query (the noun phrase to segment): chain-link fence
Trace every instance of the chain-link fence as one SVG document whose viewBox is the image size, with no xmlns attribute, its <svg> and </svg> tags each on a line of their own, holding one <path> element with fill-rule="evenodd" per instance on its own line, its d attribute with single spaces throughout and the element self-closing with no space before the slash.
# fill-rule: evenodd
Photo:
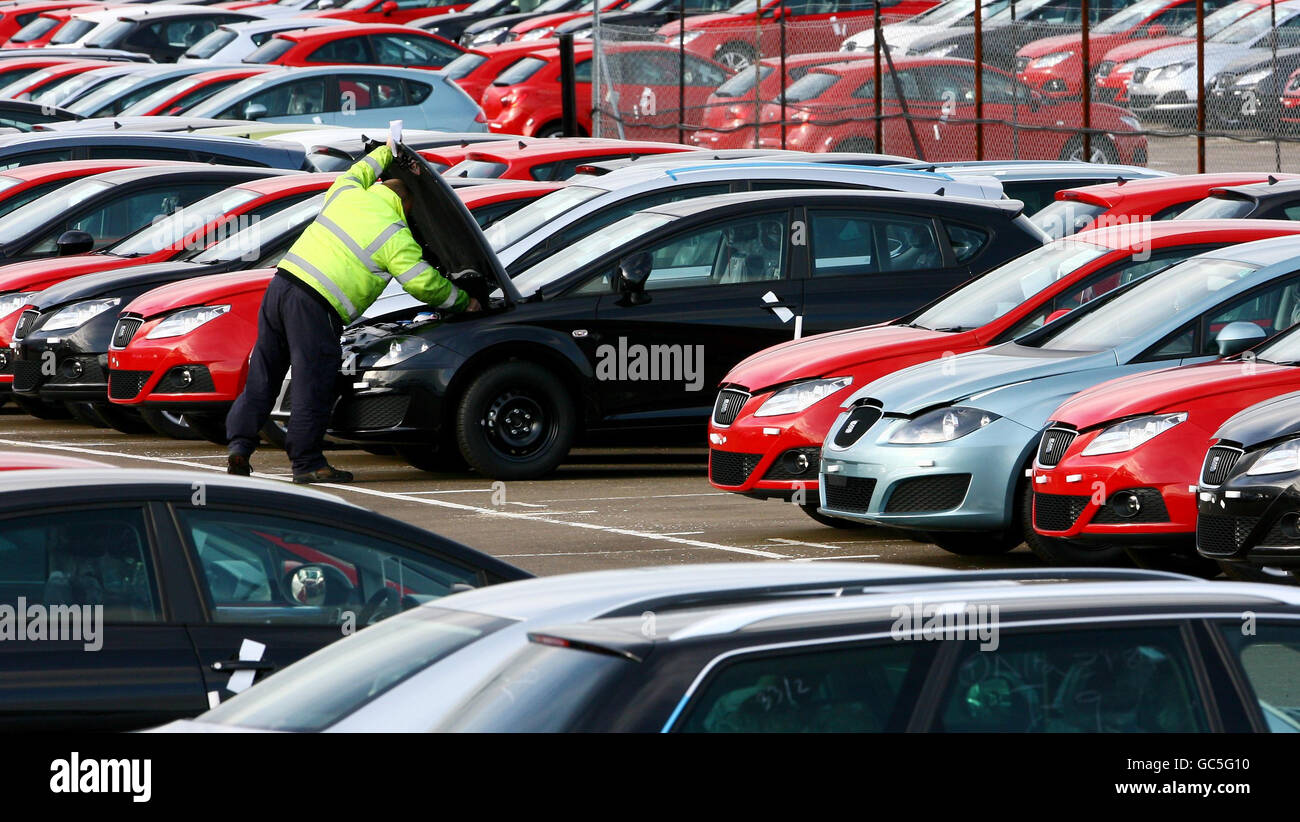
<svg viewBox="0 0 1300 822">
<path fill-rule="evenodd" d="M 790 0 L 746 14 L 682 18 L 654 29 L 598 24 L 593 28 L 592 121 L 595 135 L 674 141 L 709 148 L 782 148 L 815 151 L 875 151 L 941 162 L 974 159 L 1077 159 L 1138 164 L 1176 172 L 1287 169 L 1300 157 L 1300 0 L 955 0 L 937 5 L 921 0 L 901 0 L 875 20 L 869 0 Z M 892 14 L 905 6 L 928 9 L 915 15 Z"/>
</svg>

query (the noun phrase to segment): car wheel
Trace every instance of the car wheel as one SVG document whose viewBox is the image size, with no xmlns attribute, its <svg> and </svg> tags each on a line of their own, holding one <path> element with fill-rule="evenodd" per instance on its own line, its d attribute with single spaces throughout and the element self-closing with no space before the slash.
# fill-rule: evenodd
<svg viewBox="0 0 1300 822">
<path fill-rule="evenodd" d="M 285 424 L 277 420 L 272 419 L 267 422 L 260 432 L 262 437 L 272 446 L 278 449 L 283 450 L 286 444 L 287 430 Z"/>
<path fill-rule="evenodd" d="M 798 507 L 813 520 L 822 525 L 835 528 L 846 529 L 853 529 L 865 527 L 864 524 L 855 521 L 829 516 L 818 511 L 819 504 L 803 504 Z"/>
<path fill-rule="evenodd" d="M 1122 566 L 1130 564 L 1124 549 L 1118 546 L 1100 546 L 1094 547 L 1070 542 L 1059 538 L 1044 536 L 1033 530 L 1032 487 L 1025 481 L 1021 493 L 1021 530 L 1026 543 L 1033 553 L 1050 565 L 1067 566 Z"/>
<path fill-rule="evenodd" d="M 105 402 L 94 404 L 94 409 L 108 424 L 112 428 L 122 433 L 132 435 L 153 433 L 153 429 L 143 418 L 137 410 L 129 407 L 119 406 Z"/>
<path fill-rule="evenodd" d="M 752 65 L 756 57 L 756 51 L 750 44 L 732 41 L 719 48 L 715 56 L 717 62 L 736 72 L 746 69 Z"/>
<path fill-rule="evenodd" d="M 492 366 L 473 380 L 459 402 L 456 418 L 456 434 L 459 450 L 471 467 L 488 477 L 505 480 L 535 479 L 553 471 L 566 456 L 573 441 L 577 424 L 573 403 L 555 376 L 540 366 L 528 362 L 512 361 Z"/>
<path fill-rule="evenodd" d="M 550 123 L 539 128 L 535 135 L 536 138 L 557 138 L 565 136 L 563 132 L 563 127 L 561 123 Z"/>
<path fill-rule="evenodd" d="M 1068 141 L 1063 149 L 1059 159 L 1069 161 L 1087 161 L 1093 163 L 1118 163 L 1119 159 L 1118 153 L 1113 144 L 1107 137 L 1096 135 L 1091 140 L 1091 153 L 1088 158 L 1084 158 L 1083 141 L 1081 137 L 1073 137 Z"/>
<path fill-rule="evenodd" d="M 186 413 L 184 417 L 187 424 L 200 438 L 217 445 L 226 445 L 228 441 L 226 434 L 226 420 L 225 415 L 207 414 L 194 414 Z"/>
<path fill-rule="evenodd" d="M 189 425 L 183 414 L 142 406 L 137 410 L 141 417 L 148 426 L 155 432 L 163 436 L 181 440 L 197 440 L 203 437 Z"/>
<path fill-rule="evenodd" d="M 65 406 L 72 419 L 83 424 L 96 428 L 105 428 L 109 427 L 108 423 L 99 415 L 95 411 L 92 403 L 83 401 L 65 403 Z"/>
<path fill-rule="evenodd" d="M 397 446 L 394 450 L 398 456 L 417 469 L 433 473 L 463 473 L 469 468 L 464 458 L 454 445 L 449 443 L 443 446 L 427 444 Z"/>
<path fill-rule="evenodd" d="M 15 395 L 14 400 L 21 409 L 29 415 L 42 420 L 66 419 L 70 414 L 64 404 L 51 404 L 35 398 Z"/>
<path fill-rule="evenodd" d="M 1156 547 L 1126 549 L 1127 555 L 1132 563 L 1139 568 L 1179 573 L 1207 579 L 1215 578 L 1221 573 L 1218 562 L 1199 556 L 1194 547 L 1179 549 Z"/>
</svg>

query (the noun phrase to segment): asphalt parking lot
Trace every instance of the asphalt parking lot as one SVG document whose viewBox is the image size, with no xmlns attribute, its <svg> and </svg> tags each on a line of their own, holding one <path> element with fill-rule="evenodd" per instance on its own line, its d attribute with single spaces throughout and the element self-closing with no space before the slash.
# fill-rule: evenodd
<svg viewBox="0 0 1300 822">
<path fill-rule="evenodd" d="M 556 475 L 546 480 L 495 484 L 475 474 L 429 474 L 397 460 L 345 446 L 328 454 L 335 465 L 356 472 L 355 484 L 322 486 L 347 500 L 450 537 L 540 575 L 674 563 L 792 559 L 804 561 L 846 560 L 903 562 L 957 568 L 1037 566 L 1039 562 L 1024 546 L 1004 556 L 965 558 L 871 528 L 841 530 L 820 526 L 786 503 L 756 501 L 712 489 L 706 478 L 707 449 L 685 446 L 578 449 Z M 10 406 L 0 409 L 0 449 L 54 451 L 128 467 L 224 470 L 225 450 L 209 443 L 127 435 L 65 421 L 40 421 Z M 255 455 L 254 466 L 260 475 L 288 481 L 290 467 L 284 454 L 265 447 Z"/>
</svg>

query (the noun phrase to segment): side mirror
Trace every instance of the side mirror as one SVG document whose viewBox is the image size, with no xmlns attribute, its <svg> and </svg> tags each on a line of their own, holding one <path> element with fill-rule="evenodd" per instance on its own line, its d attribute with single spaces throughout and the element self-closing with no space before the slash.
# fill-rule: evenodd
<svg viewBox="0 0 1300 822">
<path fill-rule="evenodd" d="M 1166 27 L 1162 24 L 1154 23 L 1147 28 L 1147 36 L 1150 38 L 1163 38 L 1168 34 Z"/>
<path fill-rule="evenodd" d="M 1264 329 L 1254 323 L 1242 321 L 1234 321 L 1226 324 L 1215 337 L 1219 356 L 1229 356 L 1244 351 L 1268 336 Z"/>
<path fill-rule="evenodd" d="M 1042 106 L 1045 100 L 1044 96 L 1039 92 L 1035 90 L 1031 90 L 1030 93 L 1029 104 L 1032 111 L 1038 111 Z"/>
<path fill-rule="evenodd" d="M 1070 309 L 1057 309 L 1049 314 L 1044 321 L 1044 326 L 1070 313 Z"/>
<path fill-rule="evenodd" d="M 380 6 L 381 13 L 386 16 L 391 14 L 398 9 L 397 3 L 392 0 L 388 0 Z"/>
<path fill-rule="evenodd" d="M 67 230 L 56 239 L 57 256 L 66 256 L 86 253 L 92 251 L 94 247 L 94 237 L 87 232 L 79 230 Z"/>
<path fill-rule="evenodd" d="M 647 252 L 638 252 L 621 259 L 619 265 L 618 287 L 625 300 L 633 304 L 640 304 L 649 300 L 644 292 L 645 283 L 651 271 L 652 263 L 651 255 Z"/>
<path fill-rule="evenodd" d="M 265 105 L 256 103 L 250 103 L 245 108 L 245 119 L 250 120 L 257 120 L 267 115 L 268 111 Z"/>
<path fill-rule="evenodd" d="M 317 607 L 325 604 L 327 592 L 327 579 L 324 569 L 318 565 L 302 565 L 293 570 L 289 576 L 288 585 L 292 600 L 301 605 Z"/>
</svg>

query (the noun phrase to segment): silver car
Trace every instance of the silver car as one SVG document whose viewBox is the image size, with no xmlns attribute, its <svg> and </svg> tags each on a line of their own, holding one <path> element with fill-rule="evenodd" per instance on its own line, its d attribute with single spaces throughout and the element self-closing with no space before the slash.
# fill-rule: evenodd
<svg viewBox="0 0 1300 822">
<path fill-rule="evenodd" d="M 278 32 L 329 26 L 350 25 L 349 21 L 326 18 L 287 18 L 282 16 L 274 19 L 252 21 L 222 25 L 193 45 L 179 58 L 178 62 L 233 63 L 241 61 Z M 258 8 L 278 8 L 277 3 Z"/>
</svg>

